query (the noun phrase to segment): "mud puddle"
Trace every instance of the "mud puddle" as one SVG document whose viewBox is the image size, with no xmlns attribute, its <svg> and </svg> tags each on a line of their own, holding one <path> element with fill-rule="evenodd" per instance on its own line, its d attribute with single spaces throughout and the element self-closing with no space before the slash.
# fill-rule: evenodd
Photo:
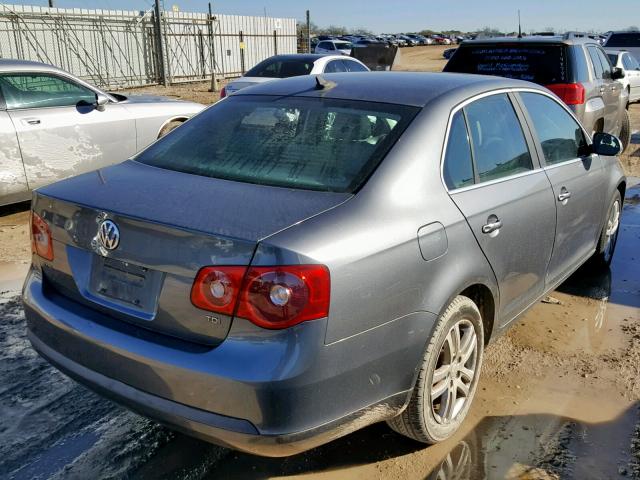
<svg viewBox="0 0 640 480">
<path fill-rule="evenodd" d="M 234 452 L 179 435 L 102 399 L 57 372 L 33 352 L 24 335 L 24 319 L 18 298 L 10 292 L 0 300 L 0 478 L 143 478 L 199 479 L 210 478 L 417 478 L 460 479 L 490 478 L 523 479 L 640 479 L 640 223 L 640 187 L 628 191 L 615 260 L 609 273 L 580 270 L 551 295 L 557 302 L 539 304 L 488 348 L 477 397 L 462 431 L 454 439 L 429 448 L 395 434 L 383 424 L 374 425 L 306 453 L 285 459 L 266 459 Z M 20 265 L 0 265 L 0 283 L 7 276 L 20 276 Z"/>
</svg>

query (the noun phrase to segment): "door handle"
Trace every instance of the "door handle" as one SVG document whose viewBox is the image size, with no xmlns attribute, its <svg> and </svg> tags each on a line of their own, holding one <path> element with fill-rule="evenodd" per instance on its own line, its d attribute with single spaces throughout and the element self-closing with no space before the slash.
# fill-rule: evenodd
<svg viewBox="0 0 640 480">
<path fill-rule="evenodd" d="M 502 227 L 502 223 L 499 219 L 495 219 L 495 220 L 486 224 L 482 226 L 482 233 L 485 234 L 489 234 L 500 229 Z"/>
<path fill-rule="evenodd" d="M 565 190 L 560 193 L 557 198 L 558 198 L 558 201 L 562 202 L 570 198 L 571 197 L 571 193 Z"/>
<path fill-rule="evenodd" d="M 39 125 L 41 122 L 41 120 L 37 118 L 26 118 L 22 120 L 23 123 L 27 125 Z"/>
</svg>

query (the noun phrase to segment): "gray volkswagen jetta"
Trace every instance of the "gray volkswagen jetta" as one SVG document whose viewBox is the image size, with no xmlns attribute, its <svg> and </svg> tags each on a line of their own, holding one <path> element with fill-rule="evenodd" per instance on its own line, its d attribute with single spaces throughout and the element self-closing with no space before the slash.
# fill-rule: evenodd
<svg viewBox="0 0 640 480">
<path fill-rule="evenodd" d="M 383 419 L 397 432 L 422 442 L 435 443 L 452 435 L 464 420 L 475 393 L 486 343 L 587 260 L 606 266 L 613 255 L 626 182 L 616 157 L 620 140 L 602 132 L 592 139 L 558 98 L 542 87 L 520 81 L 472 75 L 385 72 L 298 77 L 248 88 L 214 105 L 128 161 L 36 190 L 32 201 L 33 263 L 23 290 L 29 338 L 37 351 L 66 374 L 132 409 L 189 434 L 226 446 L 266 456 L 288 456 L 328 441 Z"/>
</svg>

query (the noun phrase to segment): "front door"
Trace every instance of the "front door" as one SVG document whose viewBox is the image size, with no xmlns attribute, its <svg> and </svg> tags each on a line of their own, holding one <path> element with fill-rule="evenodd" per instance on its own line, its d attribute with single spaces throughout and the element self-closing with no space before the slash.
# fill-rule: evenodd
<svg viewBox="0 0 640 480">
<path fill-rule="evenodd" d="M 497 278 L 500 295 L 499 316 L 505 323 L 511 320 L 540 296 L 544 292 L 546 270 L 552 252 L 555 230 L 556 213 L 549 182 L 543 171 L 530 153 L 531 138 L 528 142 L 508 94 L 496 94 L 473 101 L 454 116 L 443 169 L 443 175 L 453 200 L 464 215 Z M 469 162 L 472 157 L 473 168 L 465 167 Z"/>
<path fill-rule="evenodd" d="M 11 203 L 28 198 L 28 186 L 22 160 L 16 133 L 10 118 L 6 111 L 0 110 L 0 205 Z"/>
<path fill-rule="evenodd" d="M 605 204 L 604 200 L 605 192 L 604 170 L 599 155 L 588 155 L 588 144 L 582 128 L 563 106 L 553 99 L 543 94 L 523 92 L 519 95 L 531 126 L 533 135 L 545 165 L 545 170 L 553 189 L 553 197 L 557 210 L 557 222 L 554 248 L 547 275 L 547 286 L 554 286 L 576 268 L 593 252 L 601 230 Z"/>
<path fill-rule="evenodd" d="M 0 82 L 9 114 L 16 130 L 29 187 L 33 189 L 60 179 L 102 167 L 126 159 L 136 152 L 136 131 L 135 122 L 125 108 L 115 103 L 108 103 L 102 112 L 95 107 L 96 95 L 94 91 L 67 78 L 53 74 L 39 73 L 15 73 L 0 75 Z"/>
</svg>

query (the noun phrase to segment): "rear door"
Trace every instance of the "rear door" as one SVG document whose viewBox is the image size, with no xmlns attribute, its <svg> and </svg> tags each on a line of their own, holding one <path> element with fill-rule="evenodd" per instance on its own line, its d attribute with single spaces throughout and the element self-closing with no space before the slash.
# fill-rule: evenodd
<svg viewBox="0 0 640 480">
<path fill-rule="evenodd" d="M 509 322 L 543 293 L 547 266 L 551 256 L 555 231 L 555 206 L 549 181 L 537 161 L 531 138 L 521 125 L 521 118 L 514 108 L 510 96 L 504 92 L 473 100 L 453 116 L 443 168 L 443 178 L 453 200 L 466 218 L 481 248 L 492 267 L 498 281 L 500 293 L 499 318 Z"/>
<path fill-rule="evenodd" d="M 599 46 L 594 45 L 588 45 L 587 48 L 592 65 L 595 79 L 595 88 L 592 95 L 596 98 L 600 98 L 604 106 L 604 120 L 603 131 L 608 133 L 617 134 L 617 126 L 618 108 L 617 97 L 615 94 L 615 89 L 612 90 L 612 83 L 616 83 L 611 78 L 611 65 L 603 52 L 602 54 L 605 58 L 601 58 Z"/>
<path fill-rule="evenodd" d="M 593 251 L 601 229 L 604 212 L 605 178 L 600 156 L 588 154 L 588 142 L 583 129 L 561 104 L 549 97 L 540 93 L 521 92 L 519 96 L 525 111 L 537 148 L 545 166 L 545 171 L 552 185 L 554 202 L 557 208 L 557 222 L 554 248 L 547 275 L 547 285 L 555 285 L 581 264 Z"/>
<path fill-rule="evenodd" d="M 70 79 L 56 74 L 37 72 L 25 72 L 0 75 L 0 84 L 6 101 L 8 113 L 16 130 L 29 187 L 33 189 L 60 179 L 102 167 L 125 159 L 136 153 L 136 122 L 123 106 L 113 103 L 108 104 L 102 112 L 95 108 L 96 92 Z"/>
<path fill-rule="evenodd" d="M 596 49 L 598 56 L 603 66 L 604 85 L 605 87 L 607 103 L 606 104 L 606 112 L 611 116 L 612 122 L 612 129 L 607 132 L 615 135 L 619 135 L 621 126 L 620 119 L 620 110 L 621 106 L 620 101 L 620 96 L 622 93 L 622 84 L 619 82 L 613 79 L 613 69 L 610 61 L 603 49 L 598 45 Z"/>
</svg>

